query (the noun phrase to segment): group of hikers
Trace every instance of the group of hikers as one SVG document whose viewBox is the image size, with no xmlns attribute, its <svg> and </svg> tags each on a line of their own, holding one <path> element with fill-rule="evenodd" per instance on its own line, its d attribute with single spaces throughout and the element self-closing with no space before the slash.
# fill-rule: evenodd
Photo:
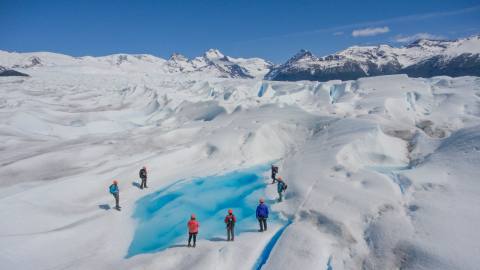
<svg viewBox="0 0 480 270">
<path fill-rule="evenodd" d="M 265 203 L 264 199 L 260 197 L 259 203 L 256 209 L 256 217 L 259 223 L 259 232 L 267 231 L 267 221 L 269 213 L 268 207 Z M 188 241 L 188 247 L 196 247 L 196 239 L 200 225 L 195 214 L 192 214 L 187 224 L 189 234 Z M 287 188 L 287 185 L 281 176 L 277 177 L 278 171 L 278 166 L 271 165 L 271 172 L 272 184 L 277 183 L 277 191 L 279 195 L 278 201 L 282 202 L 283 194 Z M 234 241 L 234 229 L 236 221 L 237 221 L 232 209 L 228 209 L 228 213 L 223 221 L 225 222 L 227 231 L 227 241 Z M 115 199 L 115 207 L 118 211 L 122 210 L 119 204 L 119 195 L 120 191 L 118 185 L 118 181 L 115 179 L 108 189 Z M 145 165 L 139 170 L 139 175 L 141 180 L 140 189 L 147 188 L 147 170 Z M 193 239 L 193 245 L 191 244 Z"/>
<path fill-rule="evenodd" d="M 279 195 L 278 201 L 281 202 L 283 198 L 283 194 L 286 190 L 288 186 L 285 182 L 284 179 L 280 176 L 276 177 L 276 176 L 278 173 L 278 166 L 272 165 L 271 168 L 271 172 L 272 184 L 277 183 L 277 191 Z"/>
<path fill-rule="evenodd" d="M 263 232 L 267 230 L 267 221 L 269 213 L 268 207 L 265 203 L 264 199 L 260 197 L 259 203 L 256 209 L 256 217 L 259 222 L 260 227 L 259 232 Z M 196 238 L 199 231 L 200 224 L 196 219 L 196 215 L 192 214 L 187 224 L 188 229 L 189 233 L 188 242 L 188 247 L 196 247 Z M 224 221 L 226 225 L 227 233 L 227 241 L 234 241 L 234 229 L 236 221 L 236 218 L 234 214 L 232 209 L 229 209 Z M 193 246 L 191 243 L 193 239 Z"/>
<path fill-rule="evenodd" d="M 119 204 L 119 195 L 120 191 L 118 185 L 118 181 L 113 179 L 113 183 L 109 186 L 109 191 L 113 196 L 115 200 L 115 208 L 119 211 L 121 210 L 121 206 Z M 147 188 L 147 173 L 146 166 L 144 166 L 140 169 L 139 174 L 139 176 L 141 180 L 140 189 Z"/>
</svg>

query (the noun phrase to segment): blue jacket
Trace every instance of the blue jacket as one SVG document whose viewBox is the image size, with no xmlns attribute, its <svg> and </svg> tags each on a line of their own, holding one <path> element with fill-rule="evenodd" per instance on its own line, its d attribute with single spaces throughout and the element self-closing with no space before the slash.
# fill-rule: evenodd
<svg viewBox="0 0 480 270">
<path fill-rule="evenodd" d="M 282 181 L 278 181 L 277 179 L 277 192 L 280 193 L 284 191 L 283 188 L 284 190 L 285 183 Z"/>
<path fill-rule="evenodd" d="M 110 184 L 109 190 L 111 194 L 118 194 L 119 192 L 119 190 L 118 185 L 112 184 L 111 186 Z"/>
<path fill-rule="evenodd" d="M 257 206 L 256 213 L 257 218 L 268 218 L 269 211 L 267 206 L 263 203 L 262 203 Z"/>
</svg>

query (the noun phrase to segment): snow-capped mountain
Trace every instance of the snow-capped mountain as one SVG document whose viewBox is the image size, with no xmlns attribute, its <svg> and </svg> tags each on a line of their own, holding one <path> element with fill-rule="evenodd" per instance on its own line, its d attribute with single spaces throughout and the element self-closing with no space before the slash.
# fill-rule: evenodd
<svg viewBox="0 0 480 270">
<path fill-rule="evenodd" d="M 272 64 L 260 58 L 234 58 L 224 55 L 218 50 L 210 49 L 201 56 L 191 59 L 179 54 L 175 53 L 167 60 L 152 55 L 144 54 L 117 54 L 99 57 L 93 57 L 89 56 L 81 57 L 73 57 L 66 55 L 46 52 L 24 53 L 14 53 L 4 51 L 0 51 L 0 65 L 5 67 L 26 70 L 33 68 L 77 68 L 76 71 L 80 69 L 84 71 L 94 69 L 98 72 L 99 70 L 112 69 L 122 71 L 168 74 L 173 74 L 181 73 L 191 75 L 225 78 L 262 78 L 270 69 Z"/>
<path fill-rule="evenodd" d="M 480 35 L 451 41 L 432 40 L 422 39 L 398 48 L 387 45 L 371 46 L 353 46 L 334 54 L 322 57 L 318 57 L 306 50 L 302 50 L 285 63 L 275 67 L 272 63 L 260 58 L 234 58 L 227 56 L 215 49 L 208 50 L 201 56 L 190 59 L 176 52 L 168 60 L 146 54 L 116 54 L 99 57 L 86 56 L 82 57 L 73 57 L 66 55 L 46 52 L 24 53 L 19 53 L 0 51 L 0 65 L 8 69 L 15 69 L 22 73 L 29 73 L 28 69 L 45 68 L 65 68 L 75 73 L 101 73 L 113 71 L 151 74 L 172 75 L 181 74 L 186 76 L 220 78 L 264 78 L 268 80 L 291 81 L 305 80 L 326 81 L 335 79 L 346 80 L 352 80 L 364 77 L 397 74 L 406 74 L 412 77 L 429 77 L 441 75 L 456 76 L 463 76 L 467 75 L 480 76 Z"/>
<path fill-rule="evenodd" d="M 23 73 L 10 69 L 8 69 L 4 67 L 0 66 L 0 77 L 15 76 L 30 76 L 27 74 Z"/>
<path fill-rule="evenodd" d="M 334 79 L 349 80 L 363 77 L 404 73 L 412 77 L 428 77 L 440 75 L 458 76 L 469 75 L 480 76 L 480 35 L 451 41 L 443 41 L 422 39 L 403 47 L 396 48 L 388 45 L 370 46 L 353 46 L 337 53 L 323 57 L 317 57 L 308 51 L 302 50 L 284 64 L 274 68 L 266 75 L 266 79 L 291 81 L 302 80 L 316 80 L 325 81 Z"/>
<path fill-rule="evenodd" d="M 193 59 L 189 59 L 181 54 L 173 54 L 167 62 L 168 67 L 170 72 L 185 72 L 189 73 L 194 72 L 206 72 L 210 74 L 215 74 L 216 77 L 245 78 L 255 78 L 266 74 L 271 68 L 272 64 L 262 59 L 258 58 L 245 59 L 241 58 L 236 59 L 226 56 L 216 49 L 210 49 L 201 56 Z"/>
</svg>

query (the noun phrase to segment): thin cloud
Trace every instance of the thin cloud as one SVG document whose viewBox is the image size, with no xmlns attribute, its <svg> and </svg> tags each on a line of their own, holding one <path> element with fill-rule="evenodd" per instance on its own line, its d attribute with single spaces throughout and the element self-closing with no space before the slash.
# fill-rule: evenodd
<svg viewBox="0 0 480 270">
<path fill-rule="evenodd" d="M 412 35 L 408 36 L 398 35 L 394 38 L 395 41 L 401 43 L 408 43 L 421 39 L 423 39 L 438 40 L 445 39 L 445 37 L 440 35 L 436 35 L 428 33 L 419 33 Z"/>
<path fill-rule="evenodd" d="M 248 40 L 240 42 L 255 42 L 269 40 L 279 38 L 288 38 L 323 33 L 327 33 L 342 32 L 348 30 L 365 27 L 371 27 L 381 25 L 386 25 L 394 23 L 404 22 L 419 21 L 437 18 L 460 15 L 473 12 L 480 10 L 480 5 L 479 5 L 457 10 L 441 12 L 435 12 L 403 16 L 385 19 L 383 20 L 362 22 L 358 23 L 342 25 L 333 27 L 323 28 L 307 31 L 288 33 L 281 35 L 273 36 L 269 36 L 256 39 Z"/>
<path fill-rule="evenodd" d="M 344 34 L 344 32 L 342 31 L 336 31 L 338 32 L 334 32 L 333 35 L 335 36 L 339 36 Z"/>
<path fill-rule="evenodd" d="M 354 37 L 358 37 L 375 36 L 381 34 L 388 33 L 390 30 L 388 26 L 383 26 L 385 27 L 367 28 L 361 29 L 357 29 L 352 31 L 352 36 Z"/>
</svg>

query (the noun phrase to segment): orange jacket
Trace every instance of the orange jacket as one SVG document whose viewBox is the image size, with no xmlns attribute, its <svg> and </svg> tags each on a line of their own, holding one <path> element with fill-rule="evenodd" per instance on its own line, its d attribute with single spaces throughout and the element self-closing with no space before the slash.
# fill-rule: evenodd
<svg viewBox="0 0 480 270">
<path fill-rule="evenodd" d="M 232 214 L 231 216 L 230 214 L 226 216 L 224 221 L 227 225 L 231 225 L 233 226 L 236 222 L 236 217 Z"/>
<path fill-rule="evenodd" d="M 198 233 L 199 226 L 199 222 L 195 220 L 189 220 L 188 224 L 186 225 L 188 225 L 189 233 Z"/>
</svg>

